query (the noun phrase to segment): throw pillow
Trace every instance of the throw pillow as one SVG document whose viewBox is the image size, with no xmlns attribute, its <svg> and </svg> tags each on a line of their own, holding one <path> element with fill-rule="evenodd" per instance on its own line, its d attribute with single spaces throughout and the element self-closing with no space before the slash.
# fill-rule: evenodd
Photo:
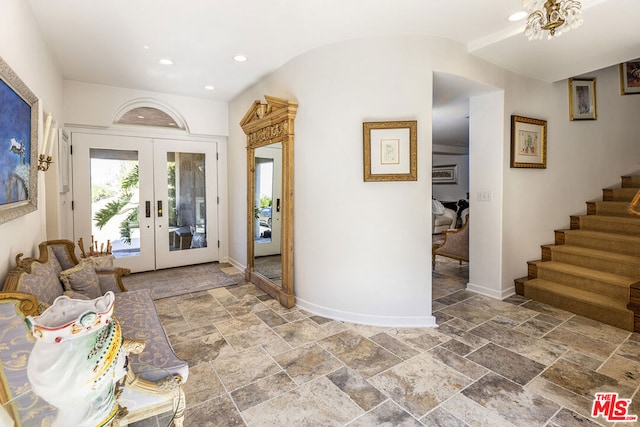
<svg viewBox="0 0 640 427">
<path fill-rule="evenodd" d="M 99 284 L 99 280 L 93 264 L 89 262 L 81 262 L 81 263 L 67 270 L 62 271 L 60 274 L 60 279 L 62 282 L 66 291 L 74 291 L 91 299 L 99 298 L 102 294 Z"/>
<path fill-rule="evenodd" d="M 62 294 L 72 299 L 85 300 L 90 300 L 90 298 L 84 294 L 72 290 L 70 291 L 66 291 Z"/>
</svg>

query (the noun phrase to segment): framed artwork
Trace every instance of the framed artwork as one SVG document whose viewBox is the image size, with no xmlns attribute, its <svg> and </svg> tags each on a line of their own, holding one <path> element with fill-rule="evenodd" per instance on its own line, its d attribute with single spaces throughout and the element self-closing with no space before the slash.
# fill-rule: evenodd
<svg viewBox="0 0 640 427">
<path fill-rule="evenodd" d="M 454 165 L 441 165 L 432 167 L 432 184 L 458 184 L 458 164 Z"/>
<path fill-rule="evenodd" d="M 3 59 L 0 57 L 0 172 L 0 223 L 7 222 L 26 214 L 37 210 L 37 165 L 39 101 Z"/>
<path fill-rule="evenodd" d="M 69 191 L 69 174 L 70 172 L 69 167 L 70 151 L 68 134 L 63 130 L 59 129 L 58 142 L 59 140 L 58 149 L 59 173 L 59 193 L 65 193 Z"/>
<path fill-rule="evenodd" d="M 396 121 L 392 122 L 363 122 L 364 158 L 364 181 L 417 181 L 417 121 Z"/>
<path fill-rule="evenodd" d="M 640 58 L 638 59 L 620 64 L 620 73 L 621 95 L 637 94 L 640 93 Z"/>
<path fill-rule="evenodd" d="M 574 78 L 568 80 L 569 88 L 569 94 L 570 120 L 596 120 L 597 116 L 596 111 L 596 79 L 572 79 Z"/>
<path fill-rule="evenodd" d="M 523 117 L 512 114 L 511 119 L 511 168 L 546 168 L 547 121 L 543 120 Z"/>
</svg>

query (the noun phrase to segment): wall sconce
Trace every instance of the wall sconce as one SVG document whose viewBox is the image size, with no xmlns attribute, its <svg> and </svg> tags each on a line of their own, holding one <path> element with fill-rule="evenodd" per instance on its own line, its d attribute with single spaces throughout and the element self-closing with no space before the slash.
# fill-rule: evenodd
<svg viewBox="0 0 640 427">
<path fill-rule="evenodd" d="M 53 149 L 55 145 L 56 128 L 51 128 L 52 117 L 49 113 L 46 120 L 43 141 L 43 145 L 42 150 L 38 158 L 38 170 L 43 171 L 47 171 L 49 168 L 51 163 L 53 163 L 52 158 Z"/>
</svg>

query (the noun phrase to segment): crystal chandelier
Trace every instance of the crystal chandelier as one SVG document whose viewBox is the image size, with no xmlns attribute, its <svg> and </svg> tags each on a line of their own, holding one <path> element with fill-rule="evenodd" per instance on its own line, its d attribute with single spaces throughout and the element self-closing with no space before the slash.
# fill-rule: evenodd
<svg viewBox="0 0 640 427">
<path fill-rule="evenodd" d="M 529 13 L 525 30 L 525 35 L 529 40 L 542 39 L 547 30 L 549 40 L 554 36 L 558 36 L 565 32 L 578 27 L 583 23 L 581 12 L 581 3 L 576 0 L 522 0 L 522 3 Z"/>
</svg>

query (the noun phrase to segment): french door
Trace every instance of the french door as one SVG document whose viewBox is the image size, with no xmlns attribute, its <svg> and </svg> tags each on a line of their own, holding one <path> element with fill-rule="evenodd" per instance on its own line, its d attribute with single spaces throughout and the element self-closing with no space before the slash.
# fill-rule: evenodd
<svg viewBox="0 0 640 427">
<path fill-rule="evenodd" d="M 73 132 L 72 136 L 73 162 L 74 233 L 76 241 L 82 238 L 84 252 L 106 252 L 109 247 L 115 258 L 114 265 L 130 268 L 133 272 L 159 269 L 218 260 L 218 223 L 216 142 L 196 142 Z"/>
</svg>

